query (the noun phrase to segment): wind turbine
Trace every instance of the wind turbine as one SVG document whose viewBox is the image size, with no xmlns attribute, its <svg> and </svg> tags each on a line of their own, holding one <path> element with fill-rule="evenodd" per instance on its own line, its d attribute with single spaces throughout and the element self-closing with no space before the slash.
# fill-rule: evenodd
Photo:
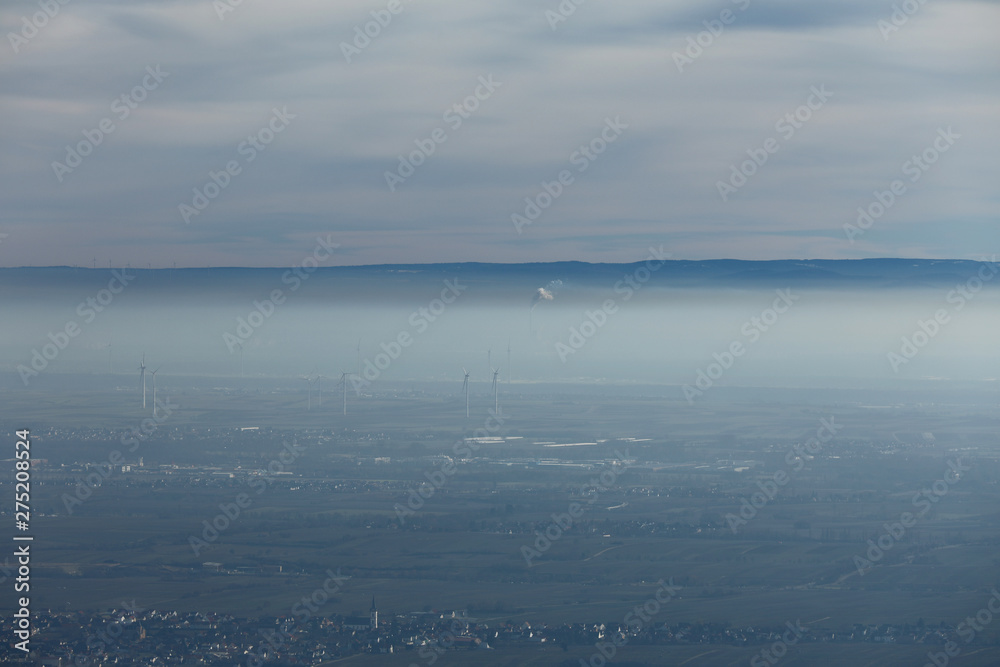
<svg viewBox="0 0 1000 667">
<path fill-rule="evenodd" d="M 311 410 L 312 400 L 312 390 L 313 384 L 319 382 L 323 377 L 317 373 L 318 365 L 317 365 L 310 374 L 301 376 L 301 378 L 307 382 L 307 411 Z M 318 402 L 318 405 L 321 405 L 321 385 L 320 387 L 320 394 Z"/>
<path fill-rule="evenodd" d="M 244 348 L 242 343 L 237 343 L 240 353 L 240 358 L 241 378 L 245 377 L 244 376 L 244 372 L 243 355 Z"/>
<path fill-rule="evenodd" d="M 112 359 L 112 340 L 110 339 L 107 347 L 108 351 L 109 359 L 109 374 L 113 374 Z"/>
<path fill-rule="evenodd" d="M 155 420 L 156 414 L 156 388 L 155 377 L 158 370 L 163 367 L 161 366 L 155 370 L 151 371 L 152 380 L 153 398 L 153 416 Z"/>
<path fill-rule="evenodd" d="M 464 377 L 463 392 L 464 390 L 466 401 L 466 418 L 470 417 L 469 416 L 469 381 L 470 375 L 468 371 L 463 367 Z"/>
<path fill-rule="evenodd" d="M 311 401 L 312 383 L 312 379 L 308 376 L 301 376 L 301 380 L 302 379 L 307 382 L 307 411 L 311 411 Z"/>
<path fill-rule="evenodd" d="M 495 369 L 491 369 L 493 373 L 493 389 L 494 393 L 495 405 L 494 414 L 498 415 L 498 380 L 499 368 Z"/>
<path fill-rule="evenodd" d="M 145 374 L 146 366 L 144 362 L 144 354 L 143 352 L 141 363 L 139 368 L 140 372 L 140 381 L 142 390 L 143 402 L 143 408 L 147 407 L 146 406 L 146 397 L 145 378 Z"/>
</svg>

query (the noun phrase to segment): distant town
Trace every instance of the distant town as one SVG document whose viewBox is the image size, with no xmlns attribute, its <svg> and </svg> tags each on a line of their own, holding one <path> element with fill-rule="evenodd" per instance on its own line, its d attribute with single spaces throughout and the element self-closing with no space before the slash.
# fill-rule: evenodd
<svg viewBox="0 0 1000 667">
<path fill-rule="evenodd" d="M 413 663 L 432 665 L 437 654 L 459 651 L 503 650 L 541 644 L 561 646 L 614 644 L 663 645 L 729 644 L 736 646 L 765 646 L 793 638 L 795 643 L 834 642 L 938 645 L 948 641 L 955 628 L 941 625 L 857 625 L 839 630 L 803 627 L 795 624 L 778 627 L 729 627 L 712 623 L 651 624 L 641 629 L 621 623 L 603 623 L 554 625 L 497 621 L 488 623 L 469 616 L 467 610 L 410 612 L 380 619 L 376 628 L 353 625 L 350 618 L 339 616 L 316 616 L 304 621 L 298 616 L 239 618 L 222 614 L 121 608 L 100 613 L 44 611 L 37 613 L 32 664 L 60 667 L 98 665 L 274 665 L 316 665 L 361 653 L 369 654 L 411 652 Z M 0 651 L 3 662 L 15 665 L 25 660 L 6 643 Z"/>
</svg>

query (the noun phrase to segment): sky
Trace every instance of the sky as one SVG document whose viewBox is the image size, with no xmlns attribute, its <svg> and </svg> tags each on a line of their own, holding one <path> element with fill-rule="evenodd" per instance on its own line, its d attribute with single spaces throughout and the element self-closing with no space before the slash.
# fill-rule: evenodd
<svg viewBox="0 0 1000 667">
<path fill-rule="evenodd" d="M 661 246 L 675 259 L 741 259 L 906 257 L 978 259 L 998 251 L 996 175 L 1000 2 L 848 0 L 804 3 L 789 0 L 697 2 L 512 0 L 490 3 L 446 0 L 215 0 L 142 1 L 18 0 L 0 7 L 0 143 L 0 266 L 291 266 L 312 252 L 319 237 L 337 245 L 333 265 L 452 262 L 639 261 Z"/>
</svg>

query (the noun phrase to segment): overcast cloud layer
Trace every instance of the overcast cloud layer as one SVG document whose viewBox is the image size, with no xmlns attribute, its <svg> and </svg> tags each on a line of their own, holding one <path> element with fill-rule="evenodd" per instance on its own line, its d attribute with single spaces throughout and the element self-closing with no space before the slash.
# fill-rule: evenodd
<svg viewBox="0 0 1000 667">
<path fill-rule="evenodd" d="M 980 258 L 998 251 L 996 175 L 1000 4 L 910 0 L 908 16 L 887 0 L 679 2 L 589 0 L 560 16 L 558 0 L 490 2 L 403 0 L 399 14 L 388 13 L 389 0 L 71 1 L 50 0 L 49 18 L 37 2 L 8 2 L 0 9 L 2 142 L 0 160 L 0 265 L 201 266 L 281 266 L 296 263 L 327 233 L 340 244 L 337 264 L 460 261 L 636 261 L 661 244 L 677 259 L 859 258 L 877 256 Z M 844 231 L 898 179 L 903 187 L 868 229 Z M 429 140 L 435 149 L 404 181 L 387 184 L 386 173 Z M 573 178 L 537 217 L 524 200 L 549 203 L 542 182 L 555 182 L 563 169 Z M 751 154 L 768 159 L 733 190 L 719 188 Z M 607 149 L 593 160 L 573 153 L 613 127 Z M 242 143 L 269 124 L 282 130 L 260 151 Z M 357 31 L 376 31 L 372 11 L 386 23 L 366 47 L 356 48 Z M 225 186 L 204 202 L 194 195 L 211 183 L 210 172 Z M 778 122 L 811 100 L 806 122 Z M 445 114 L 478 90 L 474 111 Z M 77 163 L 66 149 L 100 138 Z M 904 166 L 927 149 L 934 164 Z M 130 104 L 114 101 L 146 83 Z M 512 214 L 536 218 L 518 225 Z"/>
</svg>

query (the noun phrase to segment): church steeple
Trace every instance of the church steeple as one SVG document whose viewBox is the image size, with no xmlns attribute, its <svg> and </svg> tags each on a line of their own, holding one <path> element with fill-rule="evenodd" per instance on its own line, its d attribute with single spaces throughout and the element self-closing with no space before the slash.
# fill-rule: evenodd
<svg viewBox="0 0 1000 667">
<path fill-rule="evenodd" d="M 374 594 L 372 600 L 370 611 L 370 627 L 373 631 L 377 630 L 378 620 L 378 614 Z"/>
</svg>

